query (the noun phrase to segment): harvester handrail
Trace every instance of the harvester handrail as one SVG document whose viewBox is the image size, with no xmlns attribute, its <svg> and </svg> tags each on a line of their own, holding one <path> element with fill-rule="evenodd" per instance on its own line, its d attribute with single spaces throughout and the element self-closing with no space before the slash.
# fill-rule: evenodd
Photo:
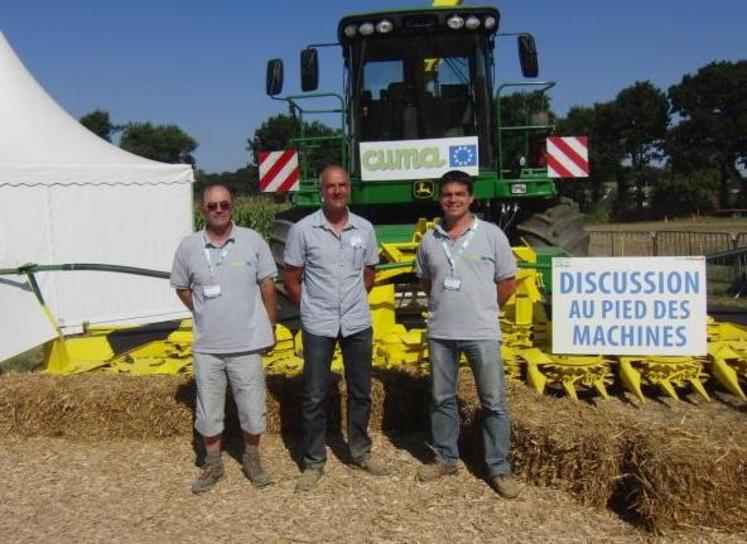
<svg viewBox="0 0 747 544">
<path fill-rule="evenodd" d="M 539 87 L 536 92 L 543 93 L 556 85 L 555 81 L 523 81 L 519 82 L 507 82 L 500 85 L 496 88 L 495 95 L 495 99 L 496 117 L 498 130 L 497 147 L 498 173 L 501 178 L 504 172 L 510 170 L 503 167 L 503 146 L 501 132 L 518 131 L 526 131 L 525 147 L 528 147 L 528 135 L 530 131 L 534 131 L 545 130 L 554 128 L 554 125 L 520 125 L 504 127 L 501 122 L 501 102 L 500 100 L 502 89 L 512 87 Z"/>
<path fill-rule="evenodd" d="M 299 136 L 293 137 L 290 143 L 297 144 L 312 143 L 316 141 L 333 140 L 340 140 L 341 164 L 347 164 L 347 158 L 346 135 L 347 131 L 345 118 L 346 110 L 345 98 L 341 94 L 332 92 L 315 92 L 296 95 L 290 95 L 283 97 L 272 96 L 273 99 L 287 102 L 291 110 L 292 115 L 295 119 L 297 111 L 299 122 L 300 132 Z M 328 136 L 304 136 L 304 130 L 303 114 L 321 114 L 340 113 L 340 128 L 338 133 Z M 340 104 L 339 108 L 317 109 L 306 109 L 298 102 L 304 100 L 319 99 L 322 98 L 336 98 Z M 308 178 L 308 165 L 304 155 L 300 164 L 302 179 Z"/>
<path fill-rule="evenodd" d="M 544 92 L 555 86 L 557 82 L 551 81 L 521 81 L 517 82 L 507 82 L 503 83 L 496 88 L 496 98 L 499 98 L 501 93 L 502 89 L 508 87 L 543 87 L 537 91 L 540 92 Z"/>
<path fill-rule="evenodd" d="M 299 95 L 289 95 L 285 97 L 278 97 L 278 99 L 287 101 L 292 107 L 296 108 L 299 113 L 345 113 L 345 101 L 343 96 L 339 93 L 327 92 L 319 92 L 317 93 L 306 93 Z M 320 98 L 324 98 L 326 97 L 338 98 L 340 105 L 340 109 L 305 109 L 296 101 L 301 100 L 306 100 Z"/>
</svg>

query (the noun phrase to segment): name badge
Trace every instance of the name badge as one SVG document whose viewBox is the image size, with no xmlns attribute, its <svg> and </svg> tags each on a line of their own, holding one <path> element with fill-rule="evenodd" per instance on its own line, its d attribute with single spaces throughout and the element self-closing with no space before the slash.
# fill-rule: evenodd
<svg viewBox="0 0 747 544">
<path fill-rule="evenodd" d="M 204 297 L 208 299 L 215 298 L 221 295 L 221 289 L 220 285 L 208 285 L 203 287 L 203 291 Z"/>
<path fill-rule="evenodd" d="M 350 245 L 354 248 L 358 248 L 363 246 L 363 240 L 360 235 L 355 234 L 351 236 L 350 241 Z"/>
<path fill-rule="evenodd" d="M 450 290 L 456 291 L 460 290 L 461 285 L 462 281 L 461 278 L 456 277 L 452 276 L 448 276 L 444 278 L 443 285 L 445 289 Z"/>
</svg>

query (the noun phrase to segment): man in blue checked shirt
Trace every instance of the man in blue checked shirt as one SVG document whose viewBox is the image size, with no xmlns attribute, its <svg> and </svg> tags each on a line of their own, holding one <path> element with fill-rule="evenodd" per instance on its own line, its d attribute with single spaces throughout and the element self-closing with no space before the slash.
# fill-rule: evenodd
<svg viewBox="0 0 747 544">
<path fill-rule="evenodd" d="M 296 484 L 296 492 L 309 491 L 317 484 L 326 461 L 326 404 L 327 386 L 335 346 L 339 343 L 342 353 L 348 394 L 347 409 L 347 438 L 354 465 L 375 476 L 389 475 L 389 466 L 371 456 L 371 442 L 367 431 L 371 407 L 370 388 L 372 361 L 372 329 L 367 294 L 373 286 L 375 273 L 374 267 L 378 262 L 378 245 L 371 222 L 348 211 L 347 202 L 350 192 L 350 180 L 346 171 L 338 166 L 327 166 L 320 175 L 320 195 L 323 205 L 321 209 L 295 224 L 289 232 L 284 257 L 285 265 L 283 280 L 290 301 L 300 307 L 304 361 L 304 397 L 302 409 L 302 422 L 304 437 L 303 471 Z"/>
</svg>

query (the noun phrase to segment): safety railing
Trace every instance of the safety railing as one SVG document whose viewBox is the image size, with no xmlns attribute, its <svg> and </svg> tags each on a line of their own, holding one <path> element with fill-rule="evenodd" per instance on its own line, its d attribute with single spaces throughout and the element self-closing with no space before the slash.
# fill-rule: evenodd
<svg viewBox="0 0 747 544">
<path fill-rule="evenodd" d="M 706 255 L 732 250 L 747 246 L 747 233 L 717 232 L 687 231 L 678 231 L 624 232 L 586 229 L 590 236 L 590 247 L 589 254 L 595 256 L 673 256 Z"/>
</svg>

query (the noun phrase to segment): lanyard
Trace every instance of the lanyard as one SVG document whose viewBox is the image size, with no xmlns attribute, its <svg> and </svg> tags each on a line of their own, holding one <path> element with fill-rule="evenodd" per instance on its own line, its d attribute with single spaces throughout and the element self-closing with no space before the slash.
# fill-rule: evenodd
<svg viewBox="0 0 747 544">
<path fill-rule="evenodd" d="M 451 269 L 451 273 L 454 274 L 456 262 L 462 255 L 474 237 L 478 227 L 478 219 L 475 217 L 474 221 L 467 234 L 464 240 L 458 249 L 456 255 L 452 254 L 450 246 L 446 239 L 441 239 L 441 244 Z"/>
<path fill-rule="evenodd" d="M 215 265 L 212 264 L 211 253 L 208 247 L 209 243 L 206 237 L 205 231 L 203 229 L 204 253 L 210 273 L 211 279 L 215 282 L 215 268 L 221 266 L 228 255 L 234 244 L 234 239 L 232 238 L 225 243 L 221 252 Z"/>
</svg>

